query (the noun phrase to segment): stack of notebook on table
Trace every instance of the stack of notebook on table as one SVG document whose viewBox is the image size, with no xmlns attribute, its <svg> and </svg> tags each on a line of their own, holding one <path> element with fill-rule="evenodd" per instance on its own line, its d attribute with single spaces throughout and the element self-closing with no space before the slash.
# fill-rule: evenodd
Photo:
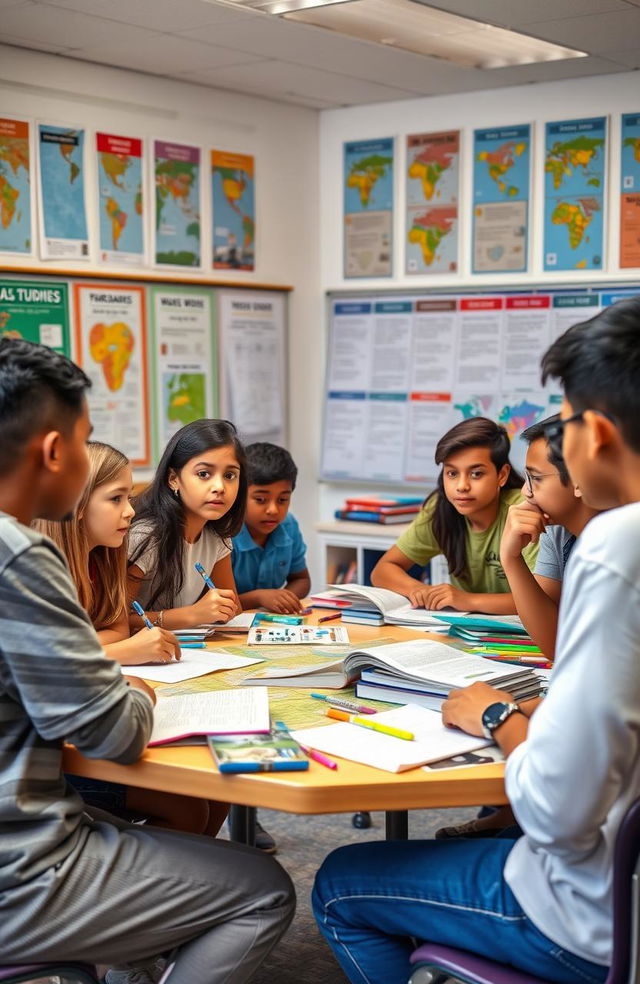
<svg viewBox="0 0 640 984">
<path fill-rule="evenodd" d="M 545 669 L 551 668 L 546 657 L 527 632 L 518 616 L 462 615 L 443 613 L 437 617 L 449 625 L 449 634 L 462 640 L 469 651 L 497 661 L 510 662 Z"/>
<path fill-rule="evenodd" d="M 340 610 L 343 622 L 373 625 L 394 624 L 420 628 L 433 632 L 446 634 L 449 630 L 448 626 L 435 617 L 438 613 L 421 609 L 413 609 L 405 596 L 387 589 L 355 584 L 345 586 L 334 584 L 322 592 L 311 596 L 311 602 L 314 607 Z"/>
<path fill-rule="evenodd" d="M 386 525 L 390 524 L 411 522 L 420 510 L 423 498 L 413 496 L 382 498 L 374 496 L 356 498 L 347 498 L 343 507 L 335 511 L 335 518 L 342 520 L 352 520 Z"/>
</svg>

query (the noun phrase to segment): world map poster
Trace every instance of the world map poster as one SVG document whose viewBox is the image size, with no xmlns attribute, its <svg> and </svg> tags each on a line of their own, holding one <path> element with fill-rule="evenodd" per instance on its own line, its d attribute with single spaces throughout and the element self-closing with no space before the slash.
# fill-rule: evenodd
<svg viewBox="0 0 640 984">
<path fill-rule="evenodd" d="M 42 259 L 64 259 L 89 260 L 89 248 L 85 196 L 85 167 L 84 156 L 85 130 L 40 124 L 38 128 L 40 195 L 40 250 Z"/>
<path fill-rule="evenodd" d="M 393 138 L 344 143 L 344 260 L 345 278 L 352 278 L 372 276 L 387 277 L 392 276 L 392 238 L 394 167 L 394 145 Z"/>
<path fill-rule="evenodd" d="M 621 195 L 620 218 L 620 256 L 619 263 L 621 268 L 640 267 L 640 114 L 622 114 L 621 125 Z"/>
<path fill-rule="evenodd" d="M 142 140 L 97 132 L 96 139 L 100 240 L 100 260 L 136 266 L 144 264 L 144 205 Z"/>
<path fill-rule="evenodd" d="M 154 287 L 150 289 L 153 324 L 153 356 L 157 429 L 157 450 L 161 452 L 172 435 L 184 425 L 194 420 L 213 417 L 217 409 L 214 393 L 217 383 L 212 341 L 213 335 L 211 292 L 185 288 Z"/>
<path fill-rule="evenodd" d="M 596 270 L 603 268 L 607 122 L 606 117 L 546 123 L 545 137 L 544 271 L 585 269 Z"/>
<path fill-rule="evenodd" d="M 0 117 L 0 253 L 32 254 L 32 198 L 30 148 L 29 141 L 29 122 Z"/>
<path fill-rule="evenodd" d="M 407 136 L 406 177 L 406 194 L 407 208 L 405 256 L 407 273 L 455 273 L 458 268 L 458 220 L 460 131 L 450 131 L 437 133 L 416 134 Z"/>
<path fill-rule="evenodd" d="M 157 265 L 200 267 L 201 261 L 200 148 L 161 141 L 154 142 L 155 220 L 155 237 L 154 260 Z"/>
<path fill-rule="evenodd" d="M 504 272 L 526 272 L 528 259 L 528 219 L 530 187 L 531 128 L 529 124 L 515 126 L 475 130 L 473 152 L 473 208 L 472 263 L 473 273 Z"/>
<path fill-rule="evenodd" d="M 94 438 L 113 445 L 127 455 L 134 466 L 147 466 L 151 460 L 147 363 L 147 343 L 144 288 L 106 283 L 74 284 L 76 314 L 75 323 L 76 361 L 91 379 L 92 386 L 87 395 Z"/>
<path fill-rule="evenodd" d="M 213 268 L 218 269 L 254 270 L 255 265 L 255 162 L 253 156 L 213 150 L 211 154 L 213 219 Z"/>
</svg>

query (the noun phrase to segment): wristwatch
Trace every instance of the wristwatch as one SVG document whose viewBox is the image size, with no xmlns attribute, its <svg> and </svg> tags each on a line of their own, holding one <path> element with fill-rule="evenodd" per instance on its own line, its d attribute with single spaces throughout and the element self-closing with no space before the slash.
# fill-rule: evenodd
<svg viewBox="0 0 640 984">
<path fill-rule="evenodd" d="M 495 702 L 488 706 L 484 711 L 482 715 L 482 724 L 484 736 L 489 739 L 493 739 L 494 731 L 510 717 L 514 713 L 522 713 L 516 703 L 502 702 Z"/>
</svg>

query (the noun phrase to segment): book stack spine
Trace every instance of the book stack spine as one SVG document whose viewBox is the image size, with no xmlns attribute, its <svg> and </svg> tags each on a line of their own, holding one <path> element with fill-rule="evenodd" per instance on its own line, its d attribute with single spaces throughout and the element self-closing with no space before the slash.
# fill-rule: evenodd
<svg viewBox="0 0 640 984">
<path fill-rule="evenodd" d="M 421 497 L 402 497 L 388 498 L 365 497 L 346 499 L 343 507 L 335 511 L 336 519 L 382 524 L 406 523 L 411 521 L 419 513 L 422 501 Z"/>
</svg>

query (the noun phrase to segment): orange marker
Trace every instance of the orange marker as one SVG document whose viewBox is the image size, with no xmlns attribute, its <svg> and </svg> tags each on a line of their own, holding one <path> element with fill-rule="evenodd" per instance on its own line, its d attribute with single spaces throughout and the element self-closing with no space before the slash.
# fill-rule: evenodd
<svg viewBox="0 0 640 984">
<path fill-rule="evenodd" d="M 330 708 L 325 712 L 325 716 L 335 719 L 343 721 L 351 721 L 352 715 L 344 711 L 334 708 Z"/>
</svg>

